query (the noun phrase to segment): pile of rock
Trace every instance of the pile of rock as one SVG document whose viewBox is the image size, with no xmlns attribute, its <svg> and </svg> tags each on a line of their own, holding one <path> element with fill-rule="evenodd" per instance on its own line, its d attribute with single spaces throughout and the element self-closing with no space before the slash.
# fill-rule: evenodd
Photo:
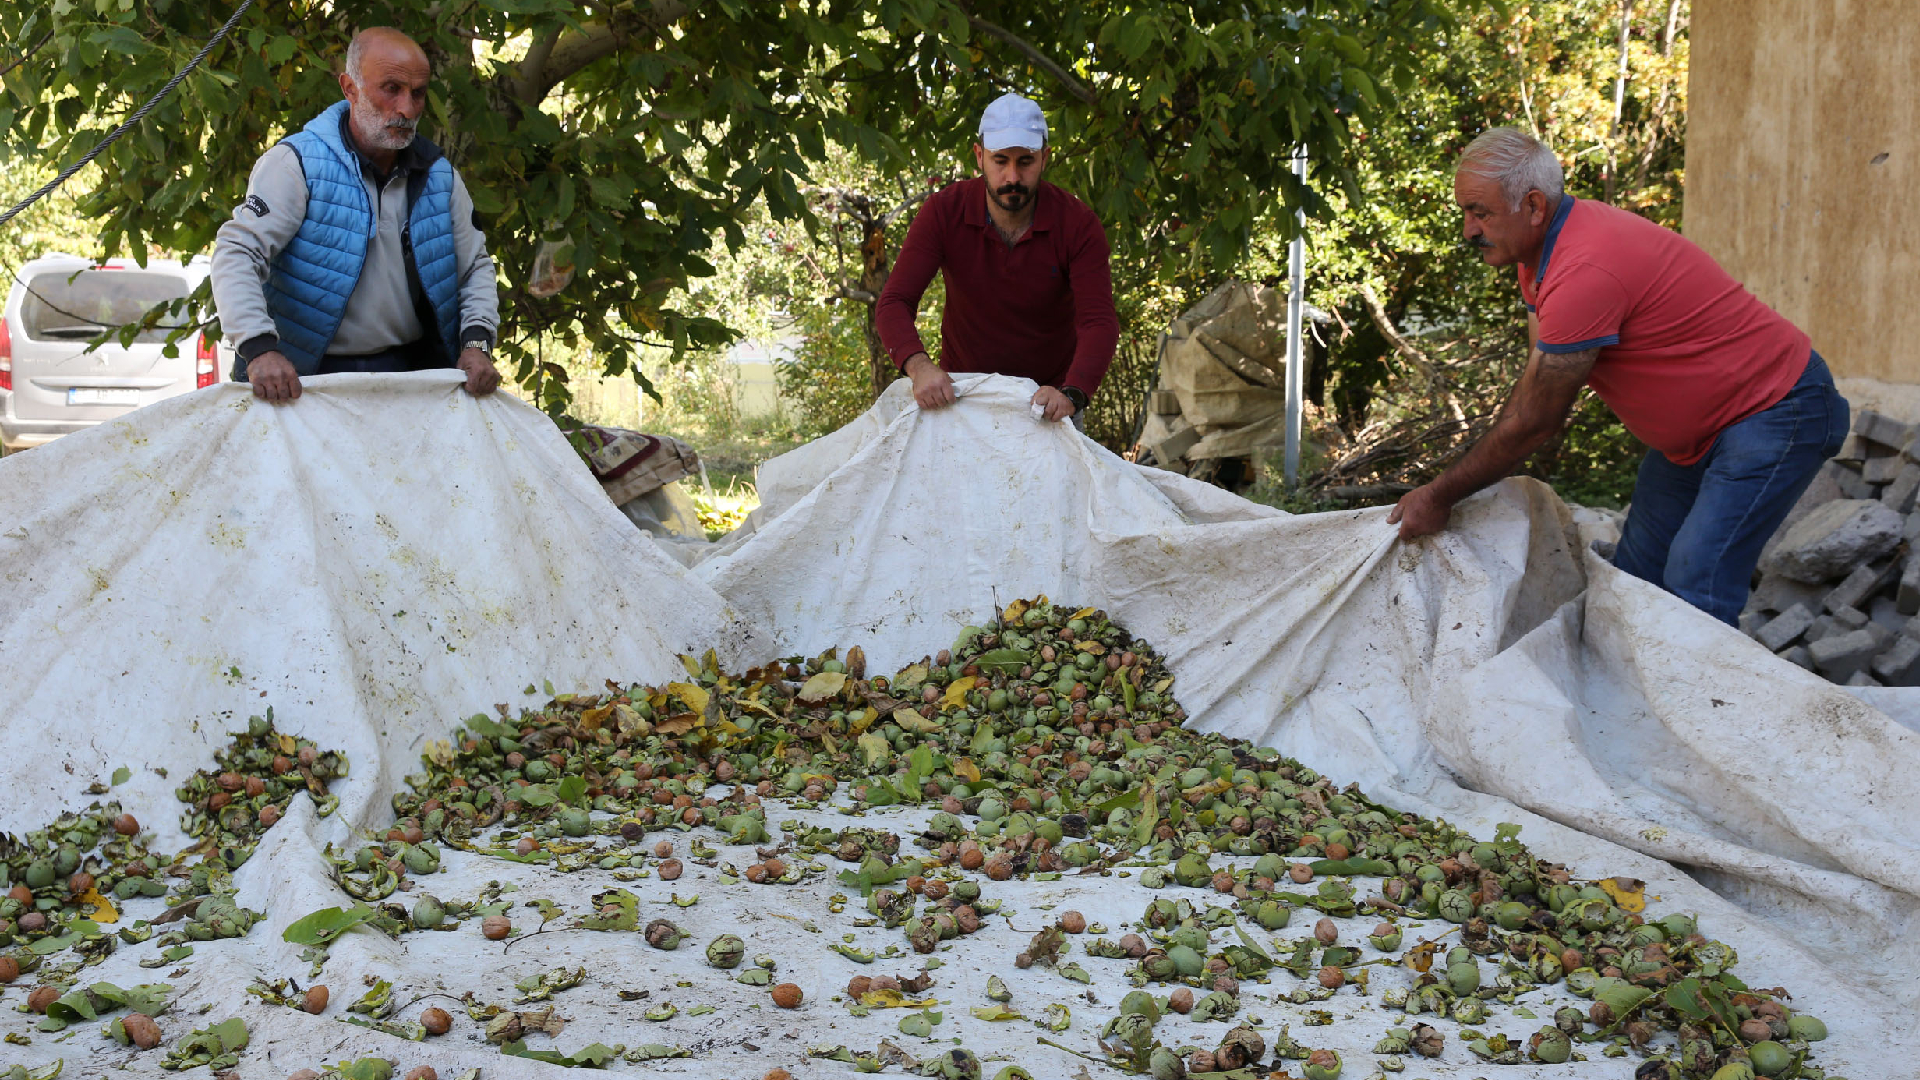
<svg viewBox="0 0 1920 1080">
<path fill-rule="evenodd" d="M 1783 658 L 1845 685 L 1920 686 L 1920 593 L 1920 558 L 1909 555 L 1920 532 L 1920 513 L 1914 510 L 1920 488 L 1920 429 L 1871 410 L 1860 410 L 1841 453 L 1826 464 L 1762 553 L 1759 582 L 1740 620 L 1741 628 Z"/>
</svg>

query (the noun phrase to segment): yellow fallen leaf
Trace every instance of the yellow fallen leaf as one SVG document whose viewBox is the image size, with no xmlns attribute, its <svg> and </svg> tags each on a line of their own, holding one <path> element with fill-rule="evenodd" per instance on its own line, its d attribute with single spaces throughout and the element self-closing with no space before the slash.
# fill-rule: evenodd
<svg viewBox="0 0 1920 1080">
<path fill-rule="evenodd" d="M 798 698 L 802 703 L 814 704 L 826 701 L 839 694 L 844 687 L 847 679 L 846 674 L 835 672 L 823 672 L 811 676 L 799 691 Z"/>
<path fill-rule="evenodd" d="M 1076 650 L 1097 656 L 1104 655 L 1107 650 L 1103 644 L 1097 641 L 1082 641 L 1075 644 Z"/>
<path fill-rule="evenodd" d="M 682 713 L 670 717 L 654 725 L 654 730 L 664 735 L 681 735 L 701 725 L 701 717 L 692 713 Z"/>
<path fill-rule="evenodd" d="M 424 756 L 432 763 L 444 769 L 451 768 L 454 758 L 452 747 L 450 741 L 442 739 L 428 741 L 424 749 Z"/>
<path fill-rule="evenodd" d="M 952 771 L 955 776 L 969 783 L 977 783 L 981 778 L 981 774 L 977 766 L 968 758 L 962 758 L 952 764 Z"/>
<path fill-rule="evenodd" d="M 1012 625 L 1028 610 L 1029 604 L 1024 600 L 1015 600 L 1008 604 L 1001 613 L 1002 622 L 1007 625 Z"/>
<path fill-rule="evenodd" d="M 934 733 L 942 727 L 938 722 L 924 717 L 913 709 L 901 707 L 892 714 L 893 721 L 907 731 L 920 734 Z"/>
<path fill-rule="evenodd" d="M 964 707 L 966 700 L 966 694 L 974 687 L 978 680 L 976 676 L 965 676 L 953 681 L 947 689 L 941 703 L 941 710 Z"/>
<path fill-rule="evenodd" d="M 1182 796 L 1196 802 L 1209 795 L 1216 795 L 1232 789 L 1233 785 L 1231 781 L 1225 778 L 1215 778 L 1194 787 L 1182 791 Z"/>
<path fill-rule="evenodd" d="M 1413 968 L 1416 972 L 1425 973 L 1429 971 L 1433 963 L 1433 959 L 1438 947 L 1437 942 L 1423 941 L 1408 950 L 1404 958 L 1404 963 Z"/>
<path fill-rule="evenodd" d="M 1083 619 L 1096 613 L 1097 609 L 1093 607 L 1087 607 L 1079 610 L 1069 616 L 1069 621 L 1076 619 Z"/>
<path fill-rule="evenodd" d="M 290 756 L 297 753 L 297 741 L 292 735 L 278 732 L 276 741 L 281 753 Z"/>
<path fill-rule="evenodd" d="M 597 731 L 614 711 L 614 707 L 609 704 L 587 709 L 583 712 L 580 719 L 580 725 L 583 730 L 590 731 Z"/>
<path fill-rule="evenodd" d="M 848 716 L 849 733 L 857 736 L 863 734 L 879 716 L 877 709 L 870 707 Z"/>
<path fill-rule="evenodd" d="M 668 683 L 667 690 L 681 701 L 691 711 L 697 714 L 702 714 L 706 711 L 710 698 L 708 691 L 695 684 L 679 682 Z"/>
<path fill-rule="evenodd" d="M 1630 913 L 1639 913 L 1645 909 L 1646 903 L 1644 894 L 1645 883 L 1636 879 L 1616 877 L 1598 880 L 1598 887 L 1608 894 L 1621 909 Z"/>
<path fill-rule="evenodd" d="M 625 703 L 615 705 L 615 715 L 618 726 L 622 734 L 630 736 L 644 736 L 651 733 L 651 724 L 640 716 L 638 712 Z"/>
<path fill-rule="evenodd" d="M 888 759 L 892 753 L 892 746 L 884 737 L 874 733 L 867 733 L 859 736 L 857 743 L 869 768 L 881 761 Z"/>
<path fill-rule="evenodd" d="M 120 915 L 112 903 L 95 888 L 91 888 L 78 899 L 82 905 L 92 905 L 93 910 L 87 916 L 97 923 L 113 923 L 119 921 Z"/>
<path fill-rule="evenodd" d="M 919 1000 L 910 999 L 899 990 L 887 990 L 870 990 L 860 996 L 860 1004 L 874 1008 L 922 1008 L 936 1003 L 936 999 L 931 998 Z"/>
</svg>

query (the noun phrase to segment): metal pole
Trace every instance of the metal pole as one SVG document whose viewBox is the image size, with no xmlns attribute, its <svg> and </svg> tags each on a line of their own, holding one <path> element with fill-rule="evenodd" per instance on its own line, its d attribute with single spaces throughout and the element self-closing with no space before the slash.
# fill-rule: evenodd
<svg viewBox="0 0 1920 1080">
<path fill-rule="evenodd" d="M 1303 413 L 1303 316 L 1305 257 L 1304 238 L 1305 218 L 1303 210 L 1297 212 L 1298 233 L 1289 246 L 1289 289 L 1287 303 L 1286 371 L 1285 376 L 1286 411 L 1283 477 L 1285 486 L 1290 489 L 1296 486 L 1298 479 L 1301 428 Z M 1304 184 L 1307 173 L 1307 156 L 1304 146 L 1296 148 L 1293 161 L 1295 174 Z"/>
</svg>

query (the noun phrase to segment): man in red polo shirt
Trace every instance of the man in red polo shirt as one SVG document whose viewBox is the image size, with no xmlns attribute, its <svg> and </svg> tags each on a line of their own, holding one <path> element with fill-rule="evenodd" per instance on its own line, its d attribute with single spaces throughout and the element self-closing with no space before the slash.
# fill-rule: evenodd
<svg viewBox="0 0 1920 1080">
<path fill-rule="evenodd" d="M 954 402 L 951 373 L 995 373 L 1029 378 L 1040 384 L 1032 402 L 1049 422 L 1076 417 L 1097 389 L 1114 355 L 1118 336 L 1105 232 L 1090 207 L 1042 178 L 1048 159 L 1045 118 L 1035 102 L 1010 92 L 993 102 L 981 117 L 980 138 L 973 148 L 981 176 L 952 184 L 927 200 L 915 217 L 875 311 L 876 329 L 898 368 L 912 379 L 915 399 L 922 408 L 938 409 Z M 914 326 L 917 307 L 936 270 L 947 284 L 939 364 L 934 364 Z"/>
<path fill-rule="evenodd" d="M 1434 481 L 1404 496 L 1389 516 L 1404 540 L 1443 530 L 1455 502 L 1506 476 L 1562 428 L 1582 386 L 1591 386 L 1636 437 L 1648 445 L 1613 564 L 1734 625 L 1743 606 L 1760 551 L 1826 459 L 1837 453 L 1849 426 L 1849 408 L 1805 334 L 1744 289 L 1695 244 L 1630 212 L 1563 193 L 1561 167 L 1549 149 L 1517 128 L 1497 128 L 1473 140 L 1456 165 L 1455 197 L 1464 214 L 1464 236 L 1491 266 L 1515 266 L 1529 314 L 1530 361 L 1491 430 Z"/>
</svg>

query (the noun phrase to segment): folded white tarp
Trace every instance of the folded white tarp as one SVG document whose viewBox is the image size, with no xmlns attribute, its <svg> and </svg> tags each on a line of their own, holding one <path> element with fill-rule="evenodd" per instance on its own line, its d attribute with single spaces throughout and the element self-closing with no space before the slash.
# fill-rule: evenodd
<svg viewBox="0 0 1920 1080">
<path fill-rule="evenodd" d="M 667 915 L 694 931 L 694 945 L 664 954 L 628 935 L 569 930 L 486 943 L 473 927 L 392 941 L 361 927 L 335 943 L 324 976 L 336 1004 L 321 1018 L 265 1005 L 241 992 L 252 977 L 310 979 L 280 929 L 315 908 L 349 903 L 328 878 L 321 848 L 377 823 L 422 746 L 467 714 L 529 703 L 528 683 L 566 690 L 674 676 L 677 652 L 714 646 L 729 665 L 859 643 L 876 671 L 936 651 L 1009 600 L 1038 594 L 1101 607 L 1167 653 L 1194 723 L 1274 746 L 1387 802 L 1488 833 L 1510 820 L 1537 852 L 1588 875 L 1644 878 L 1655 910 L 1698 911 L 1705 932 L 1736 945 L 1749 983 L 1784 986 L 1833 1030 L 1817 1060 L 1851 1079 L 1909 1077 L 1920 1052 L 1907 1019 L 1920 1001 L 1920 953 L 1909 940 L 1920 893 L 1920 734 L 1587 553 L 1561 504 L 1540 485 L 1513 480 L 1459 508 L 1448 534 L 1402 546 L 1378 509 L 1294 518 L 1168 474 L 1137 468 L 1027 411 L 1032 384 L 993 376 L 964 380 L 956 407 L 923 414 L 897 386 L 849 429 L 767 464 L 754 528 L 687 572 L 624 521 L 543 416 L 506 398 L 469 399 L 447 375 L 313 379 L 299 404 L 270 409 L 235 388 L 204 390 L 0 463 L 0 779 L 0 830 L 32 828 L 123 764 L 136 776 L 113 791 L 171 846 L 178 842 L 172 786 L 266 704 L 282 726 L 351 756 L 339 814 L 320 820 L 300 798 L 239 875 L 240 901 L 268 914 L 247 938 L 201 944 L 178 972 L 138 968 L 153 946 L 125 946 L 83 978 L 175 985 L 168 1040 L 224 1016 L 244 1016 L 255 1034 L 241 1074 L 266 1077 L 366 1054 L 492 1077 L 564 1075 L 558 1067 L 501 1057 L 452 999 L 429 997 L 456 1014 L 454 1033 L 419 1045 L 336 1022 L 367 976 L 394 980 L 401 1001 L 435 993 L 509 1004 L 515 980 L 568 963 L 588 966 L 587 981 L 553 999 L 569 1024 L 540 1048 L 669 1042 L 696 1056 L 621 1068 L 687 1076 L 855 1076 L 852 1066 L 806 1056 L 816 1043 L 870 1051 L 884 1038 L 921 1057 L 961 1044 L 1055 1078 L 1087 1063 L 1035 1042 L 1040 1035 L 1098 1057 L 1094 1037 L 1127 988 L 1118 962 L 1086 960 L 1091 987 L 1009 961 L 1049 912 L 1073 906 L 1120 934 L 1153 894 L 1118 876 L 992 885 L 1014 915 L 941 954 L 933 1041 L 899 1034 L 893 1009 L 858 1018 L 832 999 L 852 974 L 912 974 L 913 954 L 864 967 L 827 949 L 844 935 L 880 951 L 905 939 L 827 908 L 838 865 L 789 890 L 721 880 L 752 852 L 722 847 L 718 866 L 625 884 L 642 898 L 642 919 Z M 1243 1017 L 1344 1054 L 1350 1076 L 1370 1074 L 1369 1047 L 1400 1018 L 1343 989 L 1330 1026 L 1305 1027 L 1287 975 L 1242 988 Z M 579 915 L 610 882 L 600 870 L 566 874 L 453 852 L 421 889 L 471 899 L 490 878 Z M 84 1025 L 64 1043 L 0 1008 L 0 1029 L 33 1035 L 31 1045 L 0 1044 L 0 1060 L 157 1076 L 159 1051 L 135 1056 Z M 699 943 L 731 930 L 808 994 L 792 1014 L 700 962 Z M 997 971 L 1023 1014 L 1069 1004 L 1074 1025 L 1059 1034 L 968 1015 Z M 1504 1077 L 1630 1077 L 1634 1057 L 1498 1069 Z M 1448 1022 L 1444 1057 L 1412 1062 L 1410 1077 L 1488 1076 Z M 1481 1029 L 1523 1039 L 1552 1013 L 1550 995 L 1527 998 L 1533 1021 L 1499 1010 Z M 1171 1044 L 1213 1045 L 1225 1028 L 1171 1017 L 1156 1032 Z M 907 834 L 923 811 L 893 809 L 857 821 Z M 641 1013 L 667 1000 L 680 1012 L 656 1024 Z M 1892 695 L 1875 703 L 1903 717 L 1920 710 Z M 523 931 L 541 925 L 530 905 L 512 913 Z M 1376 990 L 1404 973 L 1374 967 Z M 0 993 L 17 1005 L 31 977 Z"/>
<path fill-rule="evenodd" d="M 170 400 L 0 462 L 0 715 L 10 752 L 0 755 L 0 832 L 24 832 L 121 765 L 137 774 L 116 796 L 151 803 L 143 819 L 174 848 L 172 787 L 268 705 L 282 726 L 349 754 L 358 778 L 389 786 L 416 767 L 419 748 L 460 716 L 528 702 L 528 684 L 596 689 L 607 676 L 649 681 L 679 676 L 678 653 L 712 646 L 742 660 L 766 649 L 728 616 L 724 600 L 688 576 L 618 512 L 548 418 L 506 394 L 473 400 L 453 372 L 397 376 L 341 375 L 310 379 L 296 404 L 268 407 L 234 384 Z"/>
</svg>

